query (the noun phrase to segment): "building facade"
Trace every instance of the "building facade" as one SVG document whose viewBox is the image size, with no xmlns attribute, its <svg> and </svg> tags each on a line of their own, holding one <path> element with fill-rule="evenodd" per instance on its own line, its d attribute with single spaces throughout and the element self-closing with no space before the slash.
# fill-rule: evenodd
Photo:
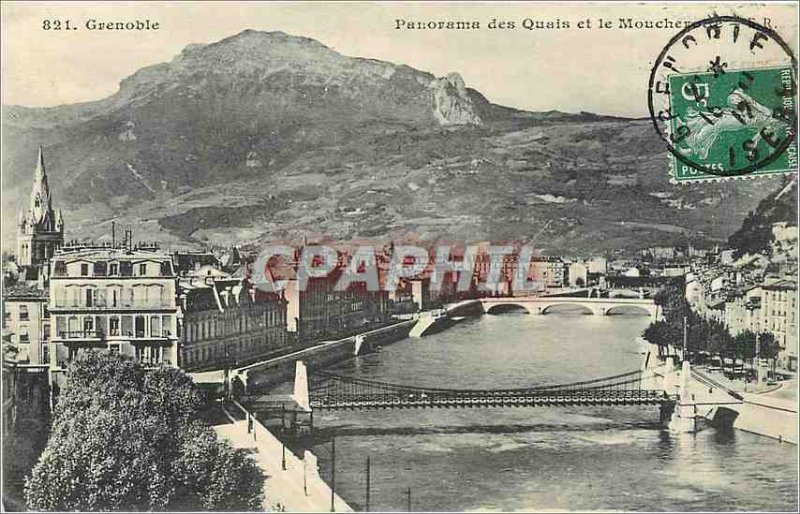
<svg viewBox="0 0 800 514">
<path fill-rule="evenodd" d="M 50 262 L 50 286 L 49 309 L 51 315 L 49 360 L 51 371 L 56 375 L 64 371 L 66 364 L 81 352 L 90 349 L 106 350 L 130 356 L 147 366 L 177 366 L 178 354 L 176 287 L 177 278 L 169 255 L 151 251 L 133 249 L 100 247 L 57 252 Z"/>
<path fill-rule="evenodd" d="M 569 285 L 573 287 L 584 287 L 588 285 L 588 275 L 589 273 L 587 265 L 581 262 L 571 262 L 568 267 L 568 277 Z"/>
<path fill-rule="evenodd" d="M 549 257 L 539 256 L 532 259 L 530 273 L 533 279 L 543 284 L 548 288 L 558 288 L 564 286 L 567 272 L 565 265 L 562 259 L 558 257 Z"/>
<path fill-rule="evenodd" d="M 763 324 L 763 318 L 761 311 L 763 292 L 761 287 L 756 286 L 746 289 L 741 289 L 731 293 L 729 299 L 725 302 L 724 313 L 724 319 L 728 329 L 733 336 L 737 335 L 745 331 L 751 331 L 755 333 L 759 333 L 764 329 Z"/>
<path fill-rule="evenodd" d="M 32 285 L 22 283 L 3 289 L 3 333 L 15 352 L 13 360 L 19 364 L 43 365 L 48 363 L 48 345 L 50 334 L 50 317 L 48 307 L 48 291 Z"/>
<path fill-rule="evenodd" d="M 189 371 L 229 368 L 248 364 L 290 347 L 294 340 L 287 331 L 287 304 L 281 295 L 264 292 L 252 287 L 240 278 L 210 278 L 183 280 L 179 283 L 181 313 L 180 328 L 180 366 Z"/>
<path fill-rule="evenodd" d="M 389 295 L 387 291 L 369 291 L 364 283 L 353 283 L 345 290 L 337 290 L 335 286 L 340 274 L 340 270 L 336 270 L 328 276 L 308 279 L 306 287 L 302 289 L 297 279 L 287 280 L 284 295 L 288 306 L 287 321 L 288 331 L 295 333 L 299 342 L 307 342 L 325 338 L 342 337 L 360 328 L 385 321 L 388 315 Z"/>
<path fill-rule="evenodd" d="M 797 371 L 797 348 L 798 344 L 797 321 L 797 283 L 790 280 L 783 280 L 772 284 L 760 286 L 763 291 L 761 306 L 763 329 L 772 333 L 782 349 L 779 359 L 782 366 L 791 371 Z"/>
</svg>

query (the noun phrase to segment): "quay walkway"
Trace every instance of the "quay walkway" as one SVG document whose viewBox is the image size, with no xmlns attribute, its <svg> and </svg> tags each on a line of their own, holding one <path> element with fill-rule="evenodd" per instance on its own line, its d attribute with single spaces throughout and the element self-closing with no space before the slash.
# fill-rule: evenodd
<svg viewBox="0 0 800 514">
<path fill-rule="evenodd" d="M 213 427 L 219 437 L 228 440 L 234 447 L 250 450 L 254 459 L 265 475 L 263 509 L 268 512 L 331 512 L 331 487 L 320 477 L 315 456 L 307 451 L 302 459 L 293 454 L 287 447 L 285 451 L 281 442 L 253 416 L 248 413 L 242 406 L 235 403 L 228 409 L 219 405 L 227 417 L 228 423 L 217 423 Z M 333 494 L 334 512 L 355 512 L 339 495 Z"/>
</svg>

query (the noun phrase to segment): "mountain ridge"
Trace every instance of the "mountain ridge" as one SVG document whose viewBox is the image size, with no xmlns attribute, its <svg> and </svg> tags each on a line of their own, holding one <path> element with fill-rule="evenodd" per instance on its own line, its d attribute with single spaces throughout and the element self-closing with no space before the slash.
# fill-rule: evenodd
<svg viewBox="0 0 800 514">
<path fill-rule="evenodd" d="M 190 45 L 169 62 L 146 66 L 122 80 L 116 94 L 94 102 L 45 108 L 6 107 L 3 114 L 7 152 L 3 152 L 4 194 L 27 195 L 34 149 L 44 141 L 56 202 L 64 205 L 68 234 L 106 238 L 111 220 L 140 227 L 151 236 L 173 245 L 195 246 L 215 242 L 257 241 L 285 235 L 321 233 L 336 238 L 409 236 L 499 239 L 541 235 L 543 247 L 589 250 L 675 241 L 723 241 L 744 215 L 766 194 L 762 186 L 741 182 L 680 188 L 668 184 L 665 148 L 645 121 L 586 113 L 530 112 L 494 104 L 454 73 L 441 77 L 400 64 L 342 55 L 311 38 L 248 30 L 208 45 Z"/>
</svg>

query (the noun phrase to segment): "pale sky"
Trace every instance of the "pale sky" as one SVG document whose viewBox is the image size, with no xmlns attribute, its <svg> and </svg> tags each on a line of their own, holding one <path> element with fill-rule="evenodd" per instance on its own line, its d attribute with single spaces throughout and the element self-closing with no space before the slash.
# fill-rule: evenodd
<svg viewBox="0 0 800 514">
<path fill-rule="evenodd" d="M 477 89 L 495 103 L 530 110 L 584 111 L 639 117 L 647 114 L 646 93 L 649 69 L 666 42 L 681 29 L 616 29 L 619 19 L 696 21 L 713 14 L 738 14 L 763 24 L 765 17 L 797 54 L 797 4 L 719 4 L 521 3 L 378 3 L 142 2 L 2 2 L 2 104 L 7 105 L 45 106 L 102 99 L 116 92 L 120 81 L 144 66 L 169 61 L 190 43 L 211 43 L 247 29 L 284 32 L 313 38 L 345 55 L 379 59 L 408 65 L 441 76 L 453 71 L 461 74 L 468 86 Z M 160 30 L 145 32 L 106 32 L 86 30 L 85 23 L 92 18 L 101 21 L 131 21 L 148 19 L 160 23 Z M 480 21 L 481 30 L 396 30 L 396 19 L 411 21 Z M 526 17 L 536 21 L 569 21 L 570 29 L 559 30 L 537 29 L 530 31 L 521 26 Z M 78 30 L 42 30 L 44 20 L 69 20 Z M 490 30 L 485 27 L 494 18 L 516 23 L 513 30 Z M 614 20 L 615 29 L 597 29 L 598 18 Z M 578 29 L 578 21 L 592 20 L 592 29 Z"/>
</svg>

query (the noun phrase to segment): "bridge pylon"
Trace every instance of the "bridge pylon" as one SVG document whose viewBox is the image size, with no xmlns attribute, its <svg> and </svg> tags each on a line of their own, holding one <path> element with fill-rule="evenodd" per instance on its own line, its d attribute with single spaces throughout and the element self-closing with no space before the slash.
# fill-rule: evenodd
<svg viewBox="0 0 800 514">
<path fill-rule="evenodd" d="M 676 432 L 689 433 L 693 433 L 697 431 L 696 421 L 697 417 L 697 407 L 694 398 L 689 389 L 691 377 L 691 370 L 689 360 L 684 360 L 679 372 L 676 370 L 671 373 L 676 376 L 676 380 L 665 380 L 665 386 L 671 382 L 678 391 L 678 399 L 669 424 L 669 429 Z"/>
<path fill-rule="evenodd" d="M 356 335 L 354 339 L 354 356 L 358 356 L 360 353 L 365 338 L 364 335 Z"/>
<path fill-rule="evenodd" d="M 307 369 L 303 361 L 299 360 L 296 363 L 296 369 L 293 394 L 292 397 L 301 409 L 307 412 L 311 411 L 309 392 Z"/>
</svg>

